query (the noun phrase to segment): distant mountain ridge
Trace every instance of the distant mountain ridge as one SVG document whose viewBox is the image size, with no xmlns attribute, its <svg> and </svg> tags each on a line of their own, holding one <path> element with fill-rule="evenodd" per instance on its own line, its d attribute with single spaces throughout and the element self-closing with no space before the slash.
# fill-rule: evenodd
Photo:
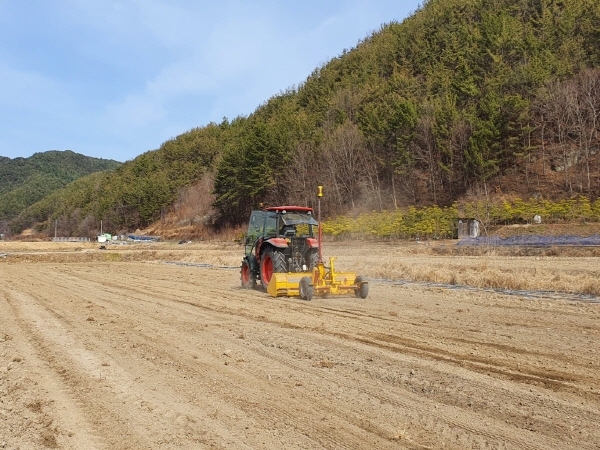
<svg viewBox="0 0 600 450">
<path fill-rule="evenodd" d="M 0 156 L 0 221 L 10 219 L 26 208 L 58 189 L 65 187 L 73 181 L 84 176 L 97 172 L 116 169 L 122 163 L 112 160 L 89 157 L 69 150 L 64 151 L 55 151 L 39 152 L 27 158 L 19 157 L 13 159 Z"/>
<path fill-rule="evenodd" d="M 250 115 L 194 128 L 127 162 L 115 170 L 83 177 L 13 215 L 6 225 L 14 236 L 29 228 L 42 235 L 58 231 L 66 236 L 95 235 L 102 220 L 104 229 L 122 233 L 166 223 L 170 213 L 176 225 L 198 229 L 206 225 L 218 230 L 244 225 L 251 210 L 261 205 L 294 204 L 316 206 L 316 184 L 321 184 L 326 195 L 320 200 L 324 217 L 434 205 L 449 206 L 466 200 L 487 205 L 513 198 L 555 200 L 584 196 L 592 201 L 600 197 L 600 4 L 599 0 L 540 1 L 505 0 L 424 0 L 420 9 L 403 21 L 386 24 L 352 48 L 318 67 L 303 82 L 268 99 Z"/>
</svg>

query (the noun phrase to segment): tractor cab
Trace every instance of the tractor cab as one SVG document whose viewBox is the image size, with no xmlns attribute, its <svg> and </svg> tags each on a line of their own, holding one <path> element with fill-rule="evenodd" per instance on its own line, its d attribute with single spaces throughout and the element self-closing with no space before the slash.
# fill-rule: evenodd
<svg viewBox="0 0 600 450">
<path fill-rule="evenodd" d="M 245 240 L 245 254 L 242 264 L 242 284 L 247 287 L 254 286 L 259 279 L 265 290 L 273 272 L 298 272 L 313 268 L 318 259 L 318 242 L 316 237 L 318 224 L 314 217 L 312 208 L 297 206 L 279 206 L 252 211 Z"/>
<path fill-rule="evenodd" d="M 316 233 L 315 233 L 318 223 L 313 217 L 311 212 L 288 212 L 286 211 L 278 214 L 280 227 L 279 236 L 288 237 L 292 237 L 297 236 L 307 238 L 314 238 Z"/>
</svg>

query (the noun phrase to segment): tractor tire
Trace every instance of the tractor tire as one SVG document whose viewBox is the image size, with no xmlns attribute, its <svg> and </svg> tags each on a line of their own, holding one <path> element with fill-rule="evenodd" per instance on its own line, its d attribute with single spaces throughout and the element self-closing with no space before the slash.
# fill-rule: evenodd
<svg viewBox="0 0 600 450">
<path fill-rule="evenodd" d="M 307 276 L 300 278 L 299 287 L 299 295 L 301 299 L 309 301 L 311 300 L 314 294 L 314 289 L 311 283 L 311 278 Z"/>
<path fill-rule="evenodd" d="M 285 255 L 276 249 L 267 249 L 261 257 L 260 270 L 260 277 L 262 286 L 265 291 L 273 274 L 274 273 L 287 273 L 287 268 L 285 260 Z"/>
<path fill-rule="evenodd" d="M 355 296 L 364 299 L 368 296 L 369 291 L 369 287 L 368 283 L 365 283 L 360 285 L 360 287 L 354 290 L 355 294 Z M 363 282 L 363 278 L 359 275 L 358 275 L 355 280 L 355 284 L 358 284 Z"/>
<path fill-rule="evenodd" d="M 306 264 L 308 268 L 308 271 L 312 271 L 317 265 L 319 258 L 319 253 L 318 249 L 312 249 L 307 251 L 306 258 Z"/>
<path fill-rule="evenodd" d="M 256 285 L 256 278 L 252 273 L 248 262 L 244 260 L 241 267 L 241 283 L 243 288 L 248 289 L 254 289 Z"/>
</svg>

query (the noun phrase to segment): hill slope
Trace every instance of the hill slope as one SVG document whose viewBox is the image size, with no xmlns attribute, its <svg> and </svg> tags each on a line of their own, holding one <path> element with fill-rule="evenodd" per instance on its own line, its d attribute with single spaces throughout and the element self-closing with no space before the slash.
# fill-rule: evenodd
<svg viewBox="0 0 600 450">
<path fill-rule="evenodd" d="M 387 24 L 367 39 L 314 71 L 301 86 L 291 88 L 260 105 L 252 115 L 194 129 L 127 163 L 106 178 L 71 187 L 31 207 L 13 222 L 15 231 L 38 221 L 40 231 L 54 218 L 103 221 L 115 231 L 147 226 L 169 211 L 180 210 L 190 188 L 214 176 L 213 189 L 204 189 L 203 203 L 214 194 L 214 224 L 223 225 L 245 223 L 249 210 L 259 204 L 292 203 L 315 205 L 315 184 L 325 185 L 324 214 L 331 215 L 354 209 L 391 209 L 408 205 L 447 205 L 466 196 L 513 195 L 558 198 L 581 194 L 594 198 L 600 195 L 600 123 L 596 111 L 600 111 L 600 5 L 596 0 L 524 2 L 520 0 L 429 0 L 405 22 Z"/>
<path fill-rule="evenodd" d="M 0 158 L 0 221 L 11 219 L 23 210 L 46 196 L 57 189 L 62 188 L 77 179 L 95 172 L 116 169 L 121 163 L 115 161 L 88 157 L 68 150 L 66 151 L 52 151 L 37 153 L 28 158 L 18 158 L 12 159 L 4 157 Z"/>
</svg>

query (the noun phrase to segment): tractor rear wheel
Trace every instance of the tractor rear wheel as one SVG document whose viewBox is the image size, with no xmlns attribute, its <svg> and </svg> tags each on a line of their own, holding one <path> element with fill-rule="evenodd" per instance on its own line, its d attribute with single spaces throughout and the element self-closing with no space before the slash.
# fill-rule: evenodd
<svg viewBox="0 0 600 450">
<path fill-rule="evenodd" d="M 312 271 L 317 265 L 319 258 L 319 253 L 318 249 L 312 249 L 307 252 L 306 260 L 306 264 L 307 266 L 309 271 Z"/>
<path fill-rule="evenodd" d="M 274 273 L 286 273 L 287 269 L 284 254 L 275 249 L 267 249 L 262 256 L 260 266 L 260 276 L 263 289 L 266 289 L 273 274 Z"/>
<path fill-rule="evenodd" d="M 256 279 L 252 273 L 248 261 L 243 260 L 241 268 L 241 281 L 242 287 L 247 289 L 251 289 L 255 288 L 256 284 Z"/>
<path fill-rule="evenodd" d="M 365 299 L 368 295 L 369 290 L 369 286 L 368 283 L 363 283 L 363 278 L 359 275 L 358 275 L 355 280 L 355 284 L 360 284 L 360 286 L 354 290 L 355 294 L 356 297 L 360 297 L 361 299 Z"/>
<path fill-rule="evenodd" d="M 301 299 L 310 301 L 314 294 L 314 289 L 311 283 L 311 278 L 307 276 L 300 278 L 299 287 L 299 295 Z"/>
</svg>

